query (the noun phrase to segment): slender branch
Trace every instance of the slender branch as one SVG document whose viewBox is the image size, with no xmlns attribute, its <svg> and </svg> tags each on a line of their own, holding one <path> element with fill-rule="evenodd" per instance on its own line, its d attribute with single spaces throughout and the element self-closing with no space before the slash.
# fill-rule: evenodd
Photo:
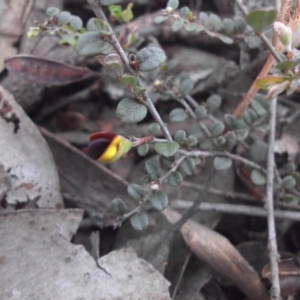
<svg viewBox="0 0 300 300">
<path fill-rule="evenodd" d="M 231 214 L 235 214 L 251 216 L 260 217 L 268 217 L 268 212 L 264 208 L 252 206 L 244 205 L 231 204 L 219 203 L 210 203 L 202 202 L 198 207 L 199 210 L 204 211 L 214 211 L 226 213 Z M 278 219 L 282 219 L 295 221 L 299 222 L 300 218 L 300 212 L 275 210 L 273 215 Z M 177 209 L 186 209 L 191 207 L 193 203 L 192 201 L 181 200 L 177 199 L 178 200 L 172 200 L 170 204 L 172 208 Z"/>
<path fill-rule="evenodd" d="M 112 45 L 120 57 L 127 71 L 132 75 L 136 77 L 139 86 L 143 86 L 142 82 L 137 72 L 131 67 L 127 56 L 115 35 L 113 34 L 108 36 L 110 44 Z M 168 141 L 173 141 L 172 137 L 168 129 L 165 124 L 162 120 L 154 105 L 147 92 L 143 93 L 145 104 L 156 122 L 159 124 L 164 135 Z M 104 20 L 112 33 L 113 31 L 102 9 L 101 2 L 100 0 L 86 0 L 91 6 L 94 12 L 97 17 Z"/>
<path fill-rule="evenodd" d="M 267 184 L 266 207 L 268 215 L 268 235 L 269 243 L 270 261 L 272 276 L 272 282 L 271 293 L 274 300 L 280 300 L 280 287 L 278 267 L 278 263 L 279 255 L 277 249 L 276 235 L 274 215 L 273 197 L 274 187 L 274 173 L 275 165 L 274 150 L 274 146 L 276 126 L 276 116 L 277 97 L 271 100 L 270 107 L 270 120 L 269 124 L 270 126 L 269 137 L 267 169 Z"/>
<path fill-rule="evenodd" d="M 173 172 L 177 170 L 177 169 L 180 165 L 182 162 L 186 157 L 184 154 L 183 156 L 181 156 L 178 160 L 174 162 L 171 168 L 166 174 L 161 177 L 160 176 L 159 183 L 160 184 L 162 184 Z"/>
<path fill-rule="evenodd" d="M 189 262 L 192 256 L 192 251 L 189 251 L 189 252 L 182 267 L 179 277 L 173 292 L 172 297 L 174 300 L 175 298 L 175 297 L 177 293 L 179 286 L 181 282 L 186 269 Z"/>
<path fill-rule="evenodd" d="M 208 194 L 209 193 L 222 196 L 236 200 L 245 200 L 255 202 L 257 202 L 262 201 L 256 197 L 242 193 L 230 191 L 227 192 L 225 191 L 213 188 L 209 188 L 208 190 Z M 205 186 L 191 182 L 186 181 L 182 181 L 181 186 L 197 190 L 203 191 L 205 188 Z"/>
<path fill-rule="evenodd" d="M 208 157 L 223 156 L 228 157 L 236 161 L 243 163 L 243 164 L 251 167 L 261 171 L 264 173 L 267 173 L 265 169 L 261 166 L 247 159 L 235 154 L 233 154 L 229 152 L 213 151 L 209 152 L 205 151 L 188 151 L 181 149 L 178 152 L 187 156 L 202 157 Z"/>
<path fill-rule="evenodd" d="M 258 34 L 257 34 L 265 44 L 269 50 L 272 54 L 275 59 L 279 62 L 282 62 L 283 60 L 279 55 L 275 48 L 269 40 L 264 33 L 260 33 Z M 243 15 L 246 20 L 248 14 L 240 0 L 237 0 L 235 1 L 237 6 Z"/>
</svg>

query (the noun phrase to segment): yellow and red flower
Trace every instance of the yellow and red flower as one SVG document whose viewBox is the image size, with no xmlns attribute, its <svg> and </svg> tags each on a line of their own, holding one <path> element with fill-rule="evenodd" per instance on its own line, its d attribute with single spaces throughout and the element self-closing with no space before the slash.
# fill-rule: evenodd
<svg viewBox="0 0 300 300">
<path fill-rule="evenodd" d="M 88 146 L 82 150 L 83 152 L 93 159 L 106 163 L 114 162 L 115 161 L 125 154 L 133 147 L 133 143 L 129 140 L 123 137 L 112 132 L 98 132 L 90 136 L 90 142 Z"/>
</svg>

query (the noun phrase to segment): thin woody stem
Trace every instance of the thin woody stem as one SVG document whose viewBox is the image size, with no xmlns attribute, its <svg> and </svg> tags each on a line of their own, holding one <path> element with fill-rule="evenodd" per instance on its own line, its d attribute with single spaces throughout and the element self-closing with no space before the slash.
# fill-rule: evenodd
<svg viewBox="0 0 300 300">
<path fill-rule="evenodd" d="M 136 77 L 139 86 L 143 86 L 142 82 L 138 74 L 130 65 L 129 60 L 118 40 L 114 34 L 109 36 L 110 43 L 114 48 L 117 53 L 120 57 L 124 65 L 126 70 L 132 75 Z M 152 115 L 154 119 L 160 126 L 163 133 L 165 137 L 168 141 L 173 141 L 172 137 L 168 129 L 165 124 L 162 120 L 154 105 L 147 92 L 143 93 L 145 104 Z M 111 32 L 113 31 L 102 9 L 101 2 L 100 0 L 87 0 L 94 12 L 97 17 L 105 21 Z"/>
</svg>

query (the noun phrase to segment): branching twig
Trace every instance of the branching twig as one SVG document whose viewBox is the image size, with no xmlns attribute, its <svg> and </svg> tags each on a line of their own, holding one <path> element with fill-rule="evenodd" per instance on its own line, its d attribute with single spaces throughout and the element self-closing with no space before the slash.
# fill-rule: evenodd
<svg viewBox="0 0 300 300">
<path fill-rule="evenodd" d="M 270 260 L 272 275 L 272 282 L 271 293 L 274 300 L 280 300 L 280 286 L 278 268 L 278 263 L 279 255 L 277 249 L 276 235 L 274 215 L 273 197 L 274 187 L 274 171 L 275 165 L 274 150 L 274 146 L 276 126 L 276 116 L 277 96 L 271 100 L 270 107 L 270 121 L 269 123 L 270 127 L 269 136 L 268 155 L 267 178 L 267 186 L 266 207 L 268 215 L 268 234 L 269 244 Z"/>
<path fill-rule="evenodd" d="M 238 155 L 230 153 L 231 152 L 211 151 L 212 152 L 204 151 L 188 151 L 181 149 L 178 152 L 187 156 L 202 157 L 208 157 L 223 156 L 231 158 L 231 159 L 242 163 L 255 169 L 259 170 L 264 173 L 266 173 L 266 169 L 256 163 L 249 160 Z"/>
<path fill-rule="evenodd" d="M 268 217 L 268 212 L 264 209 L 260 207 L 251 206 L 245 205 L 232 204 L 218 203 L 209 203 L 203 202 L 199 205 L 198 209 L 202 211 L 214 211 L 226 213 L 231 214 L 235 214 L 252 216 L 259 217 Z M 275 210 L 274 213 L 275 218 L 295 221 L 299 222 L 300 218 L 300 212 Z M 192 201 L 180 200 L 176 199 L 178 200 L 174 200 L 170 203 L 172 208 L 177 209 L 186 209 L 191 207 L 193 203 Z"/>
<path fill-rule="evenodd" d="M 132 75 L 136 77 L 139 86 L 143 86 L 140 78 L 136 71 L 131 68 L 128 58 L 126 54 L 120 44 L 116 36 L 113 34 L 109 36 L 109 41 L 116 51 L 120 57 L 124 65 L 126 70 Z M 143 96 L 144 96 L 145 104 L 156 122 L 160 125 L 162 131 L 165 137 L 169 141 L 173 141 L 172 137 L 168 129 L 165 124 L 162 120 L 147 92 L 145 92 Z M 108 27 L 111 32 L 113 31 L 102 9 L 101 2 L 100 0 L 86 0 L 91 6 L 96 16 L 106 22 Z"/>
</svg>

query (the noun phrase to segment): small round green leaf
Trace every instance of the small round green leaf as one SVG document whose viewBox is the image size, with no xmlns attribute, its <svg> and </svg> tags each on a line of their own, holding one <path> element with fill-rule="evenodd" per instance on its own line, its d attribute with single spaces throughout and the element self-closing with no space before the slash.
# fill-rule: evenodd
<svg viewBox="0 0 300 300">
<path fill-rule="evenodd" d="M 188 116 L 184 109 L 178 108 L 176 108 L 171 111 L 169 116 L 171 121 L 174 122 L 181 122 L 187 119 L 188 117 Z"/>
<path fill-rule="evenodd" d="M 251 173 L 251 181 L 256 185 L 262 185 L 266 184 L 266 179 L 265 174 L 264 174 L 258 170 L 252 170 Z"/>
<path fill-rule="evenodd" d="M 81 18 L 77 16 L 71 16 L 70 20 L 69 21 L 70 26 L 76 30 L 79 31 L 82 27 L 83 26 L 83 22 Z"/>
<path fill-rule="evenodd" d="M 128 74 L 124 74 L 121 79 L 121 83 L 126 87 L 131 87 L 131 88 L 137 85 L 137 81 L 136 77 Z"/>
<path fill-rule="evenodd" d="M 137 231 L 144 231 L 148 226 L 149 222 L 147 214 L 143 212 L 136 214 L 131 217 L 130 220 L 131 226 Z"/>
<path fill-rule="evenodd" d="M 58 20 L 60 24 L 65 24 L 69 23 L 69 22 L 71 18 L 71 13 L 67 11 L 64 11 L 60 12 L 57 16 L 57 20 Z"/>
<path fill-rule="evenodd" d="M 158 16 L 154 19 L 154 23 L 159 24 L 163 23 L 164 22 L 169 19 L 169 16 Z"/>
<path fill-rule="evenodd" d="M 186 6 L 184 8 L 183 6 L 180 10 L 180 15 L 185 18 L 188 18 L 190 13 L 190 9 Z"/>
<path fill-rule="evenodd" d="M 87 23 L 86 26 L 87 31 L 98 31 L 98 29 L 96 25 L 95 24 L 95 19 L 97 18 L 90 18 Z"/>
<path fill-rule="evenodd" d="M 57 14 L 59 13 L 59 9 L 55 7 L 51 7 L 47 8 L 46 12 L 46 16 L 49 18 L 51 18 Z"/>
<path fill-rule="evenodd" d="M 268 113 L 267 111 L 257 100 L 253 99 L 250 104 L 251 107 L 256 113 L 259 117 L 264 117 Z"/>
<path fill-rule="evenodd" d="M 144 105 L 137 102 L 127 97 L 120 101 L 120 102 L 117 107 L 117 111 L 116 112 L 117 116 L 122 122 L 127 123 L 136 123 L 141 121 L 146 117 L 147 113 L 147 109 Z"/>
<path fill-rule="evenodd" d="M 173 9 L 177 9 L 179 5 L 179 0 L 169 0 L 167 4 L 167 7 L 169 7 Z"/>
<path fill-rule="evenodd" d="M 179 144 L 175 141 L 171 142 L 165 142 L 167 143 L 162 142 L 156 143 L 154 147 L 157 152 L 162 155 L 166 157 L 170 157 L 176 154 L 179 148 Z"/>
<path fill-rule="evenodd" d="M 289 175 L 289 176 L 284 177 L 282 181 L 282 186 L 286 189 L 291 189 L 295 187 L 296 185 L 296 181 L 293 177 Z"/>
<path fill-rule="evenodd" d="M 168 205 L 168 196 L 164 193 L 165 192 L 159 191 L 152 195 L 150 199 L 152 206 L 156 209 L 160 211 L 164 210 Z"/>
<path fill-rule="evenodd" d="M 223 27 L 224 31 L 226 34 L 230 34 L 234 33 L 235 29 L 235 25 L 232 19 L 226 18 L 224 19 L 223 20 Z"/>
<path fill-rule="evenodd" d="M 207 99 L 207 106 L 209 111 L 211 112 L 215 110 L 220 107 L 220 106 L 222 102 L 222 100 L 220 96 L 216 94 L 212 95 Z"/>
<path fill-rule="evenodd" d="M 110 63 L 105 66 L 105 70 L 107 74 L 114 78 L 120 78 L 124 73 L 124 69 L 122 65 L 118 63 Z"/>
<path fill-rule="evenodd" d="M 169 170 L 172 166 L 172 165 L 175 161 L 175 156 L 171 157 L 167 157 L 161 156 L 159 157 L 159 161 L 162 167 L 163 168 L 167 170 Z"/>
<path fill-rule="evenodd" d="M 196 137 L 192 135 L 191 135 L 187 138 L 186 143 L 187 144 L 189 148 L 191 148 L 197 145 L 198 143 L 198 141 Z"/>
<path fill-rule="evenodd" d="M 99 54 L 104 53 L 109 49 L 111 49 L 111 47 L 107 42 L 103 41 L 99 33 L 97 32 L 91 31 L 83 34 L 79 37 L 77 42 L 76 49 L 76 50 L 79 55 L 89 56 L 87 55 L 95 55 Z"/>
<path fill-rule="evenodd" d="M 159 124 L 157 123 L 153 123 L 149 125 L 148 128 L 149 133 L 153 135 L 159 135 L 161 133 L 161 129 Z"/>
<path fill-rule="evenodd" d="M 213 142 L 211 141 L 213 140 L 208 139 L 204 139 L 206 140 L 201 141 L 200 145 L 200 149 L 203 150 L 211 150 L 214 146 Z"/>
<path fill-rule="evenodd" d="M 215 157 L 213 163 L 216 170 L 225 170 L 231 167 L 232 165 L 232 160 L 230 158 L 226 157 Z"/>
<path fill-rule="evenodd" d="M 256 121 L 258 117 L 254 110 L 253 110 L 249 108 L 250 109 L 248 109 L 244 112 L 242 116 L 243 118 L 243 119 L 248 126 L 252 126 L 252 124 Z"/>
<path fill-rule="evenodd" d="M 139 66 L 139 70 L 147 72 L 152 71 L 159 67 L 166 60 L 166 56 L 164 51 L 162 49 L 155 47 L 149 47 L 141 49 L 136 56 L 140 63 Z"/>
<path fill-rule="evenodd" d="M 264 10 L 260 10 L 254 11 L 248 14 L 247 17 L 247 21 L 257 33 L 262 33 L 267 27 L 271 25 L 275 22 L 277 17 L 277 13 L 276 9 L 266 9 Z"/>
<path fill-rule="evenodd" d="M 229 130 L 233 130 L 237 128 L 237 123 L 238 123 L 236 118 L 232 115 L 229 114 L 225 114 L 224 117 L 224 121 L 226 126 Z"/>
<path fill-rule="evenodd" d="M 175 32 L 179 31 L 182 27 L 184 24 L 184 19 L 181 17 L 179 17 L 175 19 L 171 26 L 172 30 Z"/>
<path fill-rule="evenodd" d="M 147 160 L 145 166 L 146 171 L 150 177 L 151 181 L 153 181 L 158 180 L 162 173 L 161 167 L 160 166 L 158 162 L 153 160 Z"/>
<path fill-rule="evenodd" d="M 247 24 L 244 18 L 240 16 L 237 16 L 233 19 L 235 27 L 235 31 L 238 33 L 240 33 L 244 31 L 247 25 Z"/>
<path fill-rule="evenodd" d="M 250 147 L 250 156 L 253 161 L 257 163 L 265 163 L 267 159 L 268 145 L 264 142 L 260 140 L 256 140 Z"/>
<path fill-rule="evenodd" d="M 176 171 L 172 173 L 171 173 L 169 177 L 168 178 L 168 184 L 172 186 L 179 186 L 183 180 L 183 178 L 180 172 Z"/>
<path fill-rule="evenodd" d="M 181 77 L 178 90 L 183 95 L 189 94 L 192 90 L 194 86 L 195 82 L 187 75 L 185 75 Z"/>
<path fill-rule="evenodd" d="M 223 133 L 225 129 L 225 127 L 223 123 L 219 121 L 216 121 L 208 127 L 209 130 L 212 136 L 217 136 Z"/>
<path fill-rule="evenodd" d="M 138 145 L 137 151 L 139 155 L 143 157 L 147 155 L 149 150 L 149 146 L 148 144 L 144 144 L 139 146 Z"/>
<path fill-rule="evenodd" d="M 183 145 L 185 143 L 186 139 L 186 132 L 182 130 L 180 130 L 176 132 L 174 136 L 174 140 L 180 144 L 181 145 Z"/>
<path fill-rule="evenodd" d="M 211 27 L 212 25 L 213 29 L 214 30 L 218 31 L 222 30 L 223 26 L 223 24 L 221 20 L 217 15 L 212 13 L 212 14 L 209 15 L 209 22 Z"/>
<path fill-rule="evenodd" d="M 130 197 L 138 204 L 142 199 L 145 195 L 145 192 L 143 187 L 137 184 L 129 184 L 127 188 L 127 192 Z"/>
<path fill-rule="evenodd" d="M 126 213 L 127 209 L 126 205 L 121 199 L 117 198 L 116 198 L 112 200 L 110 207 L 110 211 L 114 214 L 118 216 L 124 215 Z"/>
<path fill-rule="evenodd" d="M 207 117 L 207 109 L 202 105 L 200 105 L 196 107 L 195 112 L 196 115 L 198 120 L 202 120 Z"/>
<path fill-rule="evenodd" d="M 226 144 L 226 140 L 224 136 L 220 136 L 217 138 L 217 142 L 218 146 L 222 147 Z"/>
<path fill-rule="evenodd" d="M 227 151 L 231 151 L 236 144 L 237 139 L 236 136 L 235 132 L 234 131 L 230 131 L 226 133 L 224 137 L 225 137 L 226 141 L 226 146 L 225 146 Z"/>
<path fill-rule="evenodd" d="M 108 6 L 120 3 L 122 3 L 123 0 L 101 0 L 101 4 L 105 6 Z"/>
<path fill-rule="evenodd" d="M 180 171 L 181 171 L 187 175 L 193 175 L 195 171 L 195 164 L 193 160 L 194 159 L 192 159 L 188 157 L 180 164 Z"/>
</svg>

